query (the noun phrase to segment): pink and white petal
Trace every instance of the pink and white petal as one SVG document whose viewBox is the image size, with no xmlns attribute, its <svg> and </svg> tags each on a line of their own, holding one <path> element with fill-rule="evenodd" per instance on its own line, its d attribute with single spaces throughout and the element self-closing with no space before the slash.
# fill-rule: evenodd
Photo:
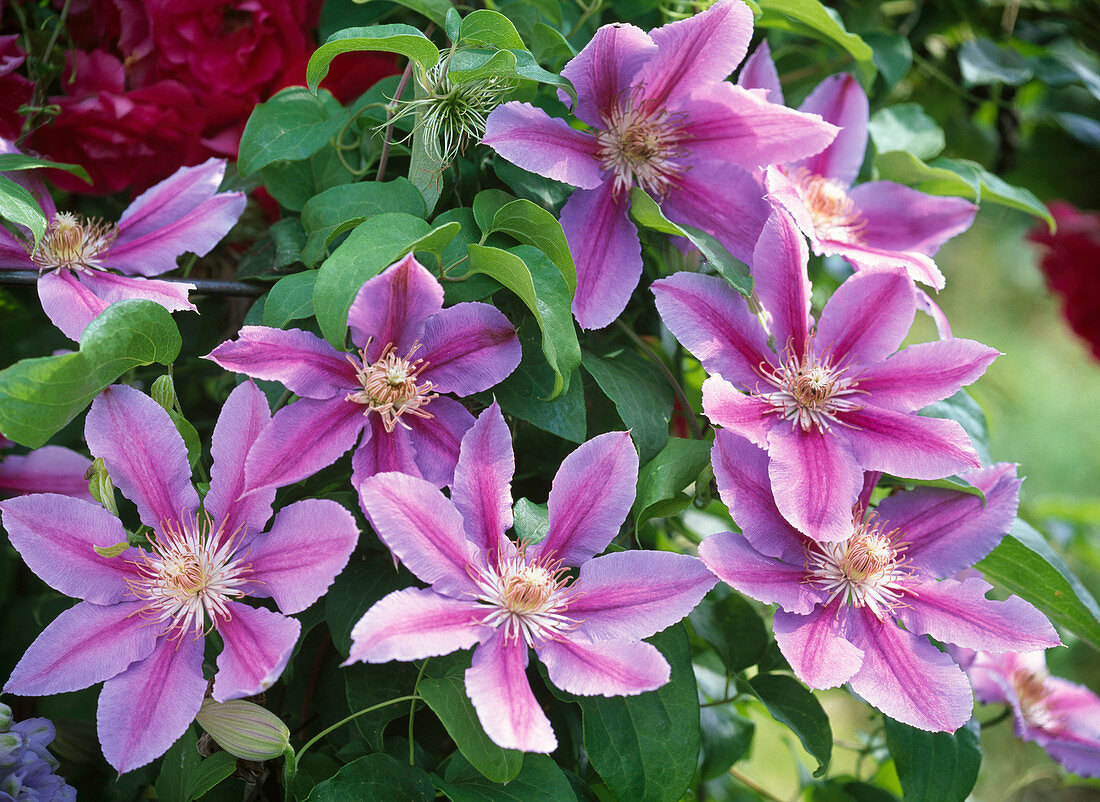
<svg viewBox="0 0 1100 802">
<path fill-rule="evenodd" d="M 797 227 L 808 239 L 816 255 L 822 255 L 822 243 L 818 236 L 817 229 L 800 186 L 793 181 L 783 166 L 771 165 L 763 171 L 763 182 L 767 191 L 766 200 L 777 210 L 785 211 Z M 830 246 L 835 244 L 830 241 Z"/>
<path fill-rule="evenodd" d="M 213 463 L 210 474 L 209 490 L 204 500 L 204 509 L 227 534 L 240 531 L 242 539 L 261 531 L 271 515 L 276 488 L 267 488 L 245 496 L 248 491 L 245 468 L 248 452 L 266 426 L 270 423 L 271 415 L 266 397 L 249 379 L 237 386 L 230 394 L 219 414 L 211 440 Z"/>
<path fill-rule="evenodd" d="M 790 216 L 780 210 L 775 210 L 768 218 L 753 252 L 752 272 L 758 297 L 771 322 L 771 332 L 777 349 L 788 349 L 795 354 L 803 354 L 808 351 L 812 319 L 810 314 L 811 302 L 811 285 L 807 274 L 808 253 L 805 241 Z"/>
<path fill-rule="evenodd" d="M 327 400 L 301 399 L 279 410 L 256 439 L 246 458 L 245 467 L 246 482 L 249 489 L 285 486 L 300 481 L 334 462 L 354 445 L 367 420 L 361 413 L 366 407 L 337 397 Z"/>
<path fill-rule="evenodd" d="M 610 639 L 639 640 L 650 636 L 683 619 L 717 583 L 717 579 L 700 560 L 687 555 L 664 551 L 630 550 L 601 556 L 585 563 L 572 587 L 578 595 L 568 606 L 567 616 L 582 622 L 577 631 L 592 641 Z"/>
<path fill-rule="evenodd" d="M 798 678 L 814 689 L 825 689 L 839 686 L 848 681 L 859 671 L 864 659 L 864 652 L 849 640 L 846 630 L 849 617 L 838 601 L 802 615 L 777 609 L 773 621 L 773 632 L 778 646 Z"/>
<path fill-rule="evenodd" d="M 938 337 L 943 340 L 953 337 L 951 327 L 943 310 L 927 292 L 918 287 L 916 295 L 917 308 L 932 318 L 937 330 Z"/>
<path fill-rule="evenodd" d="M 976 576 L 960 581 L 949 579 L 925 581 L 907 588 L 907 604 L 900 606 L 893 612 L 911 633 L 928 635 L 943 643 L 950 643 L 970 649 L 994 652 L 1014 652 L 1033 651 L 1061 645 L 1059 637 L 1046 617 L 1032 605 L 1016 596 L 997 601 L 986 598 L 986 594 L 993 586 Z"/>
<path fill-rule="evenodd" d="M 474 417 L 459 401 L 446 397 L 440 397 L 433 400 L 430 406 L 431 418 L 408 417 L 411 430 L 408 434 L 414 454 L 413 459 L 419 476 L 439 487 L 452 484 L 462 438 L 474 423 Z M 389 467 L 382 470 L 397 470 L 397 467 Z"/>
<path fill-rule="evenodd" d="M 191 471 L 185 445 L 167 412 L 149 396 L 127 385 L 115 385 L 105 389 L 93 402 L 85 421 L 85 436 L 91 452 L 103 460 L 115 486 L 137 506 L 141 522 L 156 529 L 163 523 L 180 521 L 182 515 L 196 512 L 200 501 L 191 480 Z"/>
<path fill-rule="evenodd" d="M 727 381 L 749 390 L 755 390 L 762 380 L 758 367 L 774 358 L 767 344 L 767 337 L 758 319 L 750 313 L 746 302 L 722 278 L 687 272 L 679 272 L 667 278 L 653 282 L 651 288 L 656 300 L 656 307 L 664 323 L 681 344 L 693 354 L 709 374 L 720 374 Z"/>
<path fill-rule="evenodd" d="M 81 282 L 107 304 L 133 299 L 149 300 L 171 311 L 197 311 L 197 307 L 189 301 L 189 292 L 195 289 L 195 285 L 185 282 L 167 281 L 113 274 L 101 271 L 95 271 L 82 275 Z"/>
<path fill-rule="evenodd" d="M 359 386 L 355 368 L 345 354 L 337 350 L 313 333 L 297 329 L 284 330 L 260 326 L 244 326 L 240 331 L 237 340 L 223 342 L 205 357 L 226 370 L 243 374 L 259 379 L 278 381 L 299 397 L 321 400 L 345 395 L 348 391 Z"/>
<path fill-rule="evenodd" d="M 230 601 L 226 603 L 231 617 L 217 622 L 217 630 L 225 645 L 217 659 L 217 668 L 211 694 L 215 701 L 223 702 L 261 693 L 270 687 L 281 675 L 297 641 L 301 626 L 297 620 L 263 608 Z"/>
<path fill-rule="evenodd" d="M 799 108 L 802 112 L 819 115 L 827 122 L 834 124 L 840 129 L 832 144 L 817 154 L 796 162 L 794 166 L 806 168 L 811 174 L 835 180 L 847 188 L 854 182 L 860 171 L 867 145 L 869 109 L 867 95 L 851 73 L 840 73 L 825 78 L 807 97 Z"/>
<path fill-rule="evenodd" d="M 630 696 L 657 689 L 668 682 L 671 670 L 667 661 L 657 648 L 643 641 L 623 640 L 604 640 L 594 643 L 574 638 L 559 641 L 549 640 L 538 645 L 537 654 L 546 667 L 550 681 L 557 687 L 569 693 L 587 696 Z"/>
<path fill-rule="evenodd" d="M 197 715 L 208 684 L 202 673 L 205 640 L 186 637 L 178 641 L 162 638 L 148 658 L 133 664 L 124 672 L 106 681 L 98 702 L 97 729 L 104 756 L 119 773 L 125 773 L 148 763 L 163 754 L 185 731 Z"/>
<path fill-rule="evenodd" d="M 867 245 L 895 251 L 916 251 L 932 257 L 947 240 L 969 228 L 977 211 L 975 204 L 961 198 L 930 195 L 893 182 L 879 181 L 862 184 L 852 188 L 849 195 L 863 215 L 866 225 L 860 235 Z"/>
<path fill-rule="evenodd" d="M 477 549 L 465 536 L 462 518 L 455 506 L 433 485 L 422 479 L 398 473 L 383 473 L 367 478 L 357 486 L 362 507 L 380 539 L 412 573 L 443 594 L 471 598 L 477 595 L 475 586 L 466 568 L 476 559 Z"/>
<path fill-rule="evenodd" d="M 764 89 L 766 99 L 772 103 L 784 105 L 784 97 L 778 73 L 770 52 L 770 48 L 766 40 L 762 40 L 756 49 L 747 57 L 738 74 L 737 85 L 749 90 L 756 89 Z"/>
<path fill-rule="evenodd" d="M 954 338 L 911 345 L 880 363 L 868 367 L 859 380 L 859 391 L 870 393 L 875 405 L 900 412 L 914 411 L 953 395 L 959 388 L 971 384 L 984 374 L 988 366 L 1001 354 L 996 350 L 975 341 L 961 338 Z"/>
<path fill-rule="evenodd" d="M 121 215 L 119 219 L 120 233 L 125 232 L 131 237 L 141 237 L 174 222 L 205 201 L 215 196 L 224 176 L 226 165 L 225 160 L 212 158 L 199 165 L 180 168 L 171 176 L 161 181 L 138 196 Z"/>
<path fill-rule="evenodd" d="M 945 489 L 919 487 L 907 492 L 897 493 L 882 500 L 877 508 L 878 516 L 889 529 L 900 529 L 908 546 L 906 556 L 923 574 L 938 577 L 950 576 L 975 564 L 995 548 L 1016 518 L 1021 480 L 1016 477 L 1016 465 L 1009 463 L 1001 463 L 991 467 L 965 473 L 963 478 L 984 492 L 984 500 L 974 495 Z"/>
<path fill-rule="evenodd" d="M 781 424 L 773 428 L 768 438 L 769 468 L 772 490 L 778 510 L 795 528 L 815 540 L 828 541 L 845 539 L 852 534 L 852 512 L 863 486 L 863 464 L 846 440 L 833 435 L 840 427 L 834 427 L 828 433 L 804 432 L 798 428 L 791 430 Z"/>
<path fill-rule="evenodd" d="M 904 271 L 912 281 L 921 283 L 937 290 L 943 289 L 946 279 L 931 257 L 915 251 L 893 250 L 872 246 L 860 241 L 853 242 L 840 239 L 829 239 L 827 233 L 823 238 L 816 240 L 815 253 L 841 256 L 851 263 L 855 270 L 860 272 L 883 271 Z"/>
<path fill-rule="evenodd" d="M 915 292 L 912 282 L 907 275 L 899 271 L 857 273 L 849 277 L 834 293 L 824 307 L 817 327 L 815 349 L 818 354 L 828 354 L 832 365 L 847 364 L 862 367 L 884 360 L 898 349 L 912 325 L 916 310 Z"/>
<path fill-rule="evenodd" d="M 102 557 L 94 548 L 108 548 L 127 541 L 127 535 L 118 518 L 106 511 L 98 503 L 56 494 L 31 494 L 0 502 L 3 525 L 11 542 L 32 571 L 53 588 L 66 595 L 99 604 L 113 604 L 131 595 L 127 583 L 141 576 L 133 563 L 142 553 L 131 547 L 117 557 Z"/>
<path fill-rule="evenodd" d="M 493 608 L 471 600 L 450 598 L 430 590 L 410 587 L 390 593 L 374 604 L 357 622 L 351 632 L 352 644 L 349 657 L 344 665 L 362 661 L 376 663 L 398 660 L 407 661 L 448 654 L 458 650 L 470 648 L 493 635 L 494 630 L 484 624 L 484 619 Z"/>
<path fill-rule="evenodd" d="M 613 182 L 609 180 L 593 190 L 581 189 L 572 192 L 559 217 L 577 268 L 577 286 L 572 305 L 573 314 L 583 329 L 598 329 L 607 326 L 622 312 L 638 282 L 642 269 L 641 246 L 635 226 L 628 218 L 628 202 L 625 195 L 616 198 Z"/>
<path fill-rule="evenodd" d="M 898 412 L 869 405 L 861 409 L 845 413 L 843 420 L 847 427 L 836 427 L 837 435 L 848 442 L 858 464 L 867 470 L 876 470 L 902 477 L 920 479 L 936 479 L 980 467 L 980 460 L 963 428 L 956 421 Z"/>
<path fill-rule="evenodd" d="M 416 477 L 423 478 L 417 462 L 414 442 L 417 438 L 411 429 L 398 424 L 392 432 L 387 432 L 381 419 L 377 414 L 367 416 L 363 437 L 352 456 L 352 483 L 355 487 L 363 480 L 378 473 L 397 472 Z M 455 453 L 460 436 L 449 438 L 454 441 Z M 443 481 L 431 483 L 438 487 L 445 485 Z M 409 416 L 410 427 L 414 416 Z M 456 458 L 453 454 L 451 464 Z M 429 448 L 434 444 L 428 443 Z"/>
<path fill-rule="evenodd" d="M 499 547 L 507 530 L 513 526 L 511 480 L 515 471 L 515 463 L 510 432 L 496 401 L 481 414 L 463 438 L 451 493 L 451 500 L 462 515 L 467 538 L 486 554 L 491 554 Z"/>
<path fill-rule="evenodd" d="M 270 531 L 251 540 L 247 557 L 257 584 L 250 587 L 250 595 L 273 597 L 281 612 L 290 615 L 301 612 L 321 597 L 346 565 L 357 543 L 359 533 L 354 516 L 335 501 L 324 499 L 305 499 L 285 507 L 276 515 Z"/>
<path fill-rule="evenodd" d="M 0 494 L 11 495 L 31 493 L 56 493 L 92 501 L 85 473 L 92 463 L 90 459 L 70 449 L 59 446 L 45 446 L 31 451 L 25 455 L 9 455 L 0 460 Z"/>
<path fill-rule="evenodd" d="M 510 640 L 499 632 L 474 651 L 471 667 L 465 671 L 466 690 L 478 715 L 480 723 L 491 740 L 502 748 L 544 753 L 550 753 L 558 746 L 549 721 L 535 698 L 525 673 L 528 648 L 522 640 Z"/>
<path fill-rule="evenodd" d="M 699 546 L 699 556 L 710 570 L 731 587 L 743 594 L 769 604 L 778 604 L 784 609 L 801 617 L 810 614 L 825 598 L 824 594 L 806 582 L 806 572 L 802 565 L 785 562 L 758 552 L 744 536 L 724 532 L 707 536 Z"/>
<path fill-rule="evenodd" d="M 441 310 L 444 296 L 440 282 L 410 254 L 362 284 L 348 312 L 348 323 L 354 344 L 365 349 L 367 364 L 376 361 L 388 344 L 394 344 L 400 358 L 406 356 L 420 337 L 425 319 Z"/>
<path fill-rule="evenodd" d="M 650 36 L 658 49 L 642 68 L 635 83 L 643 86 L 645 99 L 658 105 L 672 105 L 701 86 L 723 81 L 744 58 L 752 35 L 753 15 L 746 4 L 730 0 L 721 0 L 703 12 L 688 18 L 667 24 L 651 31 Z"/>
<path fill-rule="evenodd" d="M 657 47 L 645 32 L 629 23 L 601 26 L 590 41 L 562 70 L 561 74 L 573 84 L 578 97 L 574 115 L 593 128 L 602 129 L 606 126 L 605 113 L 630 94 L 632 81 L 646 61 L 656 54 Z M 569 102 L 568 96 L 559 90 L 559 97 L 564 104 Z"/>
<path fill-rule="evenodd" d="M 713 423 L 724 427 L 734 433 L 747 439 L 758 447 L 766 449 L 770 432 L 780 419 L 775 414 L 776 408 L 770 403 L 760 398 L 742 393 L 721 375 L 713 375 L 704 381 L 702 389 L 703 409 L 708 419 Z"/>
<path fill-rule="evenodd" d="M 159 636 L 159 628 L 141 617 L 142 601 L 104 606 L 87 602 L 81 602 L 62 613 L 49 624 L 25 652 L 4 687 L 4 692 L 25 696 L 40 696 L 79 690 L 115 676 L 128 668 L 132 663 L 145 659 L 153 650 Z"/>
<path fill-rule="evenodd" d="M 79 341 L 84 330 L 109 304 L 98 297 L 70 271 L 66 269 L 47 271 L 39 277 L 37 284 L 38 293 L 44 313 L 70 339 Z"/>
<path fill-rule="evenodd" d="M 426 319 L 420 341 L 424 348 L 415 355 L 426 362 L 423 378 L 432 381 L 434 391 L 465 396 L 486 390 L 500 382 L 514 371 L 521 359 L 521 348 L 513 325 L 499 310 L 486 303 L 458 303 Z"/>
<path fill-rule="evenodd" d="M 965 674 L 949 655 L 938 650 L 923 636 L 917 636 L 898 627 L 891 618 L 880 622 L 865 607 L 850 615 L 850 622 L 855 632 L 854 642 L 865 651 L 861 669 L 849 680 L 852 689 L 868 703 L 895 720 L 926 731 L 955 731 L 969 720 L 973 707 L 971 688 Z"/>
<path fill-rule="evenodd" d="M 529 551 L 533 560 L 545 555 L 552 555 L 566 566 L 578 566 L 603 551 L 620 530 L 635 498 L 638 470 L 638 457 L 628 432 L 610 432 L 588 440 L 564 459 L 553 481 L 548 500 L 549 528 L 547 536 Z"/>
<path fill-rule="evenodd" d="M 544 111 L 526 102 L 510 102 L 499 106 L 490 113 L 481 142 L 492 148 L 502 157 L 525 170 L 584 189 L 596 189 L 604 183 L 607 176 L 599 159 L 599 144 L 594 134 L 573 129 L 564 119 L 552 118 Z"/>
</svg>

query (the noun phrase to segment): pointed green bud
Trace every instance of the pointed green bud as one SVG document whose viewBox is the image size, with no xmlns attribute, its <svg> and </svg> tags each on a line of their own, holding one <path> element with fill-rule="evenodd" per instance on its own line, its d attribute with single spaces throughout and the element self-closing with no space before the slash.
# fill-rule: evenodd
<svg viewBox="0 0 1100 802">
<path fill-rule="evenodd" d="M 171 374 L 164 374 L 156 379 L 153 383 L 150 389 L 150 395 L 158 404 L 168 411 L 178 411 L 179 406 L 173 380 Z"/>
<path fill-rule="evenodd" d="M 101 458 L 96 458 L 85 474 L 85 478 L 89 481 L 89 490 L 94 499 L 115 516 L 119 515 L 115 499 L 114 485 Z"/>
<path fill-rule="evenodd" d="M 196 719 L 206 732 L 226 751 L 239 758 L 256 761 L 273 759 L 288 753 L 290 733 L 287 725 L 272 712 L 254 703 L 243 700 L 233 700 L 223 703 L 219 703 L 210 698 L 205 698 Z"/>
</svg>

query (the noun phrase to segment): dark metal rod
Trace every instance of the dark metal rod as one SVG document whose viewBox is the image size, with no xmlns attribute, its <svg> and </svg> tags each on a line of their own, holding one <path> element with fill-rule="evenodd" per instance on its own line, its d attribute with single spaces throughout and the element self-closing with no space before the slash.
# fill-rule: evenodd
<svg viewBox="0 0 1100 802">
<path fill-rule="evenodd" d="M 192 279 L 173 277 L 159 278 L 155 280 L 177 283 L 185 283 L 194 284 L 196 294 L 257 297 L 267 290 L 264 286 L 237 281 L 228 281 L 205 279 Z M 0 284 L 31 285 L 36 284 L 39 274 L 35 271 L 25 270 L 2 270 L 0 274 Z"/>
</svg>

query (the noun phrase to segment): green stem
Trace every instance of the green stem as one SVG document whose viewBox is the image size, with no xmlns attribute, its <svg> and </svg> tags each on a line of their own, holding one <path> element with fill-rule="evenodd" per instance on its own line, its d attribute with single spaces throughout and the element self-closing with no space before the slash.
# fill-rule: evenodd
<svg viewBox="0 0 1100 802">
<path fill-rule="evenodd" d="M 680 404 L 683 409 L 694 439 L 701 440 L 703 436 L 694 412 L 681 386 L 664 362 L 645 341 L 620 320 L 615 320 L 616 324 L 628 337 L 661 371 L 670 385 Z"/>
<path fill-rule="evenodd" d="M 416 709 L 416 704 L 420 697 L 415 695 L 410 704 L 408 732 L 409 748 L 409 760 L 410 766 L 415 766 L 414 734 L 414 716 Z M 429 660 L 426 658 L 420 667 L 414 686 L 414 692 L 418 692 L 419 688 L 419 684 L 423 676 Z"/>
</svg>

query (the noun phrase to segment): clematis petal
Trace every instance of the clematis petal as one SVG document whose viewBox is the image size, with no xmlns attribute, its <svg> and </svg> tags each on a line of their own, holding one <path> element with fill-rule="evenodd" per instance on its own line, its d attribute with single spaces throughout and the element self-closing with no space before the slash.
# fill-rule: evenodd
<svg viewBox="0 0 1100 802">
<path fill-rule="evenodd" d="M 152 301 L 170 311 L 198 311 L 196 306 L 189 301 L 189 292 L 195 289 L 195 285 L 184 282 L 172 282 L 120 275 L 99 271 L 93 271 L 84 274 L 81 278 L 82 284 L 108 305 L 122 300 L 137 299 Z"/>
<path fill-rule="evenodd" d="M 651 289 L 655 296 L 657 309 L 665 324 L 677 339 L 699 360 L 709 374 L 720 374 L 727 380 L 752 391 L 762 381 L 757 367 L 772 360 L 765 333 L 759 322 L 749 311 L 744 300 L 720 277 L 684 272 L 679 272 L 670 277 L 653 282 Z"/>
<path fill-rule="evenodd" d="M 648 637 L 684 618 L 716 583 L 716 578 L 701 561 L 691 556 L 670 552 L 632 550 L 613 553 L 592 559 L 583 565 L 573 588 L 579 595 L 569 603 L 568 615 L 582 622 L 577 632 L 592 640 L 616 639 L 637 640 Z"/>
<path fill-rule="evenodd" d="M 578 566 L 602 551 L 618 533 L 634 501 L 638 474 L 638 457 L 628 432 L 611 432 L 593 438 L 580 446 L 563 461 L 553 481 L 548 499 L 549 529 L 547 536 L 530 550 L 531 560 L 553 554 L 567 566 Z"/>
<path fill-rule="evenodd" d="M 755 50 L 750 54 L 741 67 L 738 76 L 737 85 L 749 90 L 756 89 L 763 89 L 767 100 L 772 103 L 782 105 L 784 101 L 783 93 L 778 73 L 771 55 L 767 40 L 762 40 Z"/>
<path fill-rule="evenodd" d="M 91 465 L 90 459 L 70 449 L 59 446 L 45 446 L 31 451 L 25 455 L 8 455 L 0 460 L 0 494 L 9 495 L 32 493 L 54 493 L 92 500 L 84 474 Z"/>
<path fill-rule="evenodd" d="M 581 189 L 574 191 L 563 208 L 559 217 L 577 268 L 577 286 L 572 305 L 573 314 L 584 329 L 598 329 L 607 326 L 622 312 L 638 282 L 642 270 L 641 248 L 636 229 L 627 214 L 627 200 L 625 196 L 615 197 L 614 182 L 608 181 L 591 190 Z"/>
<path fill-rule="evenodd" d="M 380 417 L 376 415 L 369 415 L 366 420 L 363 437 L 352 456 L 352 480 L 353 486 L 367 478 L 381 472 L 398 472 L 413 476 L 420 477 L 420 471 L 417 465 L 413 441 L 414 437 L 411 430 L 399 425 L 391 432 L 387 432 Z M 444 483 L 432 483 L 439 486 Z"/>
<path fill-rule="evenodd" d="M 39 277 L 37 284 L 38 293 L 44 313 L 70 339 L 78 341 L 87 325 L 99 315 L 109 304 L 96 296 L 88 287 L 84 286 L 72 272 L 66 269 L 59 269 L 46 272 Z"/>
<path fill-rule="evenodd" d="M 431 381 L 437 392 L 466 396 L 489 389 L 511 374 L 518 365 L 521 357 L 521 348 L 514 327 L 499 310 L 486 303 L 460 303 L 434 314 L 425 321 L 421 342 L 424 348 L 415 355 L 427 363 L 422 377 Z"/>
<path fill-rule="evenodd" d="M 847 616 L 837 601 L 827 606 L 819 607 L 805 616 L 777 609 L 773 622 L 773 631 L 777 644 L 798 677 L 810 687 L 821 689 L 836 687 L 851 679 L 860 669 L 865 653 L 850 641 L 846 633 Z"/>
<path fill-rule="evenodd" d="M 430 590 L 410 587 L 390 593 L 377 602 L 361 617 L 352 630 L 350 655 L 344 665 L 361 661 L 380 663 L 392 660 L 414 660 L 448 654 L 454 651 L 469 648 L 491 637 L 494 630 L 482 623 L 492 608 L 471 600 L 450 598 Z"/>
<path fill-rule="evenodd" d="M 969 339 L 953 338 L 934 342 L 914 344 L 887 358 L 884 362 L 868 367 L 859 380 L 859 389 L 868 393 L 874 399 L 874 405 L 901 412 L 910 412 L 951 396 L 960 388 L 977 380 L 1000 354 L 997 350 Z"/>
<path fill-rule="evenodd" d="M 1015 651 L 1031 651 L 1062 645 L 1059 637 L 1045 616 L 1029 603 L 1014 595 L 999 601 L 989 600 L 985 595 L 993 586 L 976 576 L 960 581 L 949 579 L 922 582 L 906 589 L 914 597 L 894 611 L 896 616 L 913 634 L 927 634 L 941 642 L 955 644 L 964 648 L 994 652 Z"/>
<path fill-rule="evenodd" d="M 562 68 L 561 75 L 573 83 L 578 99 L 574 114 L 593 128 L 602 129 L 606 126 L 604 114 L 631 91 L 631 83 L 644 63 L 656 54 L 657 48 L 646 32 L 630 24 L 602 25 L 586 46 Z M 559 90 L 559 99 L 568 104 L 568 96 Z"/>
<path fill-rule="evenodd" d="M 785 562 L 758 552 L 744 536 L 723 532 L 708 536 L 699 546 L 699 555 L 708 568 L 727 584 L 739 592 L 766 603 L 780 605 L 783 609 L 801 616 L 807 615 L 826 598 L 822 592 L 805 582 L 806 572 L 802 565 Z"/>
<path fill-rule="evenodd" d="M 845 413 L 844 421 L 851 429 L 837 430 L 838 436 L 847 441 L 859 465 L 868 470 L 878 470 L 902 477 L 921 479 L 936 479 L 967 470 L 980 467 L 980 461 L 961 425 L 951 420 L 896 412 L 869 405 L 861 409 Z"/>
<path fill-rule="evenodd" d="M 796 162 L 794 166 L 804 167 L 812 174 L 835 180 L 847 188 L 854 182 L 860 171 L 867 145 L 869 109 L 867 96 L 855 76 L 849 73 L 841 73 L 824 78 L 799 107 L 801 112 L 819 115 L 827 122 L 835 125 L 840 129 L 832 143 L 817 154 Z"/>
<path fill-rule="evenodd" d="M 936 327 L 939 339 L 947 339 L 952 337 L 952 330 L 944 312 L 941 308 L 929 294 L 923 290 L 918 288 L 916 295 L 917 308 L 929 316 L 933 321 Z"/>
<path fill-rule="evenodd" d="M 746 395 L 738 390 L 720 375 L 713 375 L 704 381 L 702 398 L 704 411 L 707 417 L 712 423 L 722 426 L 743 437 L 761 448 L 767 448 L 769 433 L 779 419 L 774 415 L 775 407 L 769 402 L 757 397 Z"/>
<path fill-rule="evenodd" d="M 140 576 L 132 562 L 140 552 L 132 547 L 116 557 L 104 557 L 95 551 L 95 547 L 108 548 L 127 541 L 127 535 L 118 518 L 110 514 L 97 503 L 55 494 L 31 494 L 0 502 L 3 525 L 11 542 L 32 571 L 53 588 L 66 595 L 99 604 L 113 604 L 129 596 L 127 582 Z"/>
<path fill-rule="evenodd" d="M 511 480 L 516 470 L 510 432 L 496 401 L 478 417 L 463 439 L 451 493 L 451 500 L 462 515 L 466 537 L 489 556 L 499 547 L 506 531 L 513 526 Z"/>
<path fill-rule="evenodd" d="M 103 459 L 113 483 L 137 506 L 141 522 L 156 529 L 162 522 L 179 520 L 182 513 L 192 513 L 199 507 L 199 498 L 190 480 L 191 472 L 185 445 L 166 411 L 150 397 L 129 386 L 115 385 L 105 389 L 93 402 L 85 421 L 85 436 L 91 453 Z"/>
<path fill-rule="evenodd" d="M 163 754 L 185 731 L 198 713 L 208 684 L 202 673 L 205 639 L 185 638 L 179 641 L 162 638 L 148 658 L 133 664 L 124 672 L 106 681 L 99 699 L 97 715 L 98 734 L 105 758 L 121 774 L 146 764 Z"/>
<path fill-rule="evenodd" d="M 550 681 L 565 692 L 581 695 L 620 696 L 635 695 L 658 688 L 668 682 L 671 670 L 667 661 L 657 648 L 643 641 L 607 640 L 591 643 L 573 637 L 559 641 L 549 640 L 539 644 L 537 654 L 546 667 Z"/>
<path fill-rule="evenodd" d="M 805 242 L 791 217 L 777 209 L 768 218 L 753 253 L 752 270 L 755 289 L 761 305 L 768 315 L 777 350 L 789 349 L 793 354 L 802 354 L 808 351 L 812 319 L 810 315 L 811 299 L 811 287 L 807 272 L 808 254 Z"/>
<path fill-rule="evenodd" d="M 849 195 L 863 215 L 865 226 L 861 231 L 861 238 L 869 246 L 898 251 L 915 251 L 930 256 L 934 255 L 943 243 L 969 228 L 977 211 L 975 204 L 961 198 L 930 195 L 893 182 L 878 181 L 865 183 L 852 188 Z"/>
<path fill-rule="evenodd" d="M 366 479 L 359 484 L 358 489 L 362 506 L 379 537 L 393 553 L 414 574 L 423 581 L 433 585 L 437 591 L 450 595 L 475 597 L 477 593 L 467 570 L 477 553 L 475 546 L 466 539 L 461 515 L 450 500 L 444 497 L 436 487 L 422 479 L 398 473 L 381 473 Z"/>
<path fill-rule="evenodd" d="M 322 400 L 344 395 L 358 384 L 355 368 L 345 355 L 311 332 L 294 329 L 284 330 L 259 326 L 244 326 L 240 331 L 237 340 L 223 342 L 205 357 L 226 370 L 244 374 L 254 378 L 277 381 L 299 397 Z"/>
<path fill-rule="evenodd" d="M 81 602 L 62 613 L 48 625 L 26 651 L 4 686 L 4 692 L 25 696 L 39 696 L 79 690 L 115 676 L 135 662 L 146 658 L 153 650 L 159 636 L 159 629 L 142 618 L 140 614 L 143 603 L 135 602 L 103 606 L 87 602 Z"/>
<path fill-rule="evenodd" d="M 862 242 L 852 242 L 836 239 L 830 239 L 827 234 L 815 240 L 815 253 L 842 256 L 859 272 L 882 271 L 891 272 L 904 271 L 912 281 L 921 283 L 938 290 L 945 286 L 945 278 L 935 263 L 930 257 L 915 251 L 901 251 L 869 246 Z"/>
<path fill-rule="evenodd" d="M 324 499 L 305 499 L 285 507 L 276 515 L 270 531 L 252 540 L 248 547 L 248 559 L 257 584 L 250 587 L 250 595 L 273 597 L 281 612 L 289 615 L 302 612 L 320 598 L 345 566 L 356 545 L 359 533 L 354 517 L 335 501 Z"/>
<path fill-rule="evenodd" d="M 204 202 L 215 196 L 224 176 L 226 168 L 225 160 L 212 158 L 199 165 L 180 168 L 172 175 L 146 190 L 133 201 L 119 218 L 120 233 L 125 232 L 132 238 L 146 235 L 173 223 Z"/>
<path fill-rule="evenodd" d="M 573 129 L 565 120 L 551 117 L 543 110 L 523 102 L 509 102 L 497 107 L 489 115 L 481 142 L 489 146 L 505 159 L 528 171 L 584 189 L 595 189 L 605 182 L 606 176 L 598 156 L 599 143 L 593 134 Z"/>
<path fill-rule="evenodd" d="M 0 269 L 17 269 L 28 270 L 37 269 L 37 265 L 32 261 L 23 242 L 5 229 L 0 227 Z"/>
<path fill-rule="evenodd" d="M 221 702 L 258 694 L 270 687 L 281 675 L 297 641 L 301 626 L 297 620 L 269 610 L 231 601 L 226 604 L 231 616 L 217 623 L 217 630 L 225 645 L 217 660 L 217 668 L 211 694 L 215 701 Z"/>
<path fill-rule="evenodd" d="M 387 345 L 393 344 L 401 357 L 407 354 L 421 334 L 425 318 L 440 311 L 443 303 L 443 289 L 433 275 L 410 254 L 363 284 L 349 308 L 348 323 L 354 344 L 365 350 L 367 363 L 376 362 Z"/>
<path fill-rule="evenodd" d="M 462 438 L 474 422 L 474 416 L 459 402 L 446 396 L 433 399 L 430 406 L 432 418 L 407 417 L 410 428 L 407 439 L 411 446 L 416 471 L 406 470 L 404 456 L 392 462 L 381 462 L 376 464 L 376 472 L 397 470 L 419 476 L 438 486 L 450 485 L 453 481 Z M 374 432 L 370 441 L 365 444 L 368 450 L 371 442 L 381 443 L 383 427 L 374 423 Z M 390 438 L 388 443 L 402 443 L 402 438 Z M 353 471 L 360 465 L 353 458 Z M 364 451 L 362 446 L 356 453 Z"/>
<path fill-rule="evenodd" d="M 861 366 L 884 360 L 898 349 L 913 323 L 916 306 L 914 285 L 903 272 L 860 272 L 845 280 L 825 305 L 817 328 L 816 349 L 819 354 L 828 352 L 833 365 L 850 362 Z"/>
<path fill-rule="evenodd" d="M 271 507 L 276 492 L 273 487 L 242 497 L 248 490 L 245 471 L 246 458 L 249 450 L 259 435 L 271 420 L 267 399 L 252 381 L 245 381 L 233 390 L 223 406 L 214 429 L 211 442 L 212 465 L 208 492 L 203 502 L 205 511 L 228 533 L 236 532 L 240 527 L 243 537 L 260 531 L 271 516 Z"/>
<path fill-rule="evenodd" d="M 466 689 L 486 733 L 498 746 L 532 752 L 549 753 L 557 747 L 557 742 L 547 718 L 534 696 L 526 676 L 527 646 L 522 640 L 511 640 L 498 633 L 474 651 L 471 667 L 465 672 Z"/>
</svg>

